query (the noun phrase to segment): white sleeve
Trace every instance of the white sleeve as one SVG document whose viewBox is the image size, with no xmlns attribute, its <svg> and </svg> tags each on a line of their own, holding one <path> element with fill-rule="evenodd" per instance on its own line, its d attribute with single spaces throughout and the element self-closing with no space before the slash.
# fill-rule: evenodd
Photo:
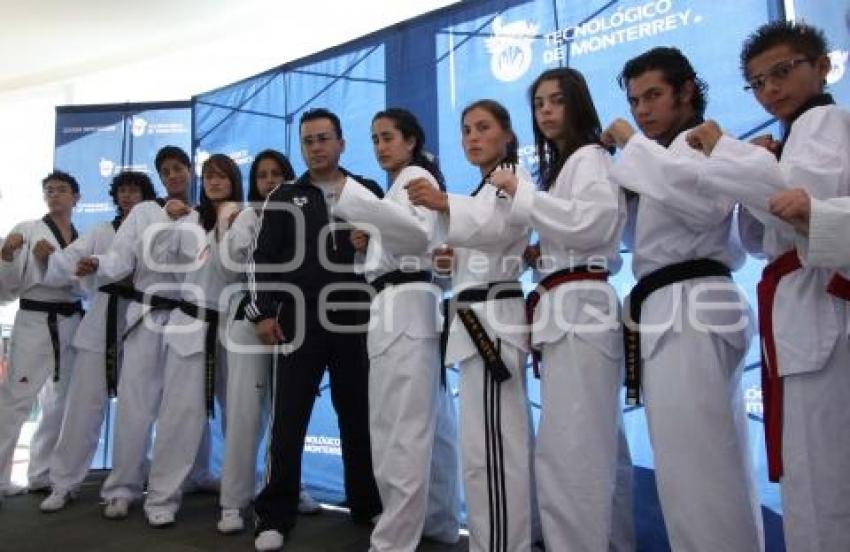
<svg viewBox="0 0 850 552">
<path fill-rule="evenodd" d="M 813 198 L 824 199 L 845 195 L 847 183 L 850 179 L 847 157 L 848 138 L 844 119 L 828 111 L 805 114 L 795 124 L 794 148 L 790 148 L 786 145 L 782 160 L 778 161 L 775 156 L 763 148 L 725 136 L 721 137 L 700 176 L 700 187 L 704 187 L 714 193 L 719 193 L 747 206 L 753 215 L 766 225 L 787 228 L 785 223 L 769 214 L 768 199 L 777 192 L 792 188 L 804 188 Z"/>
<path fill-rule="evenodd" d="M 14 233 L 21 234 L 24 240 L 23 246 L 15 252 L 12 261 L 8 262 L 0 259 L 0 302 L 7 302 L 16 299 L 20 293 L 29 255 L 32 227 L 33 222 L 22 222 L 13 227 L 6 237 Z"/>
<path fill-rule="evenodd" d="M 349 181 L 343 189 L 336 206 L 336 214 L 354 225 L 363 225 L 364 230 L 368 230 L 370 225 L 378 228 L 382 247 L 394 255 L 421 254 L 430 245 L 435 232 L 437 213 L 426 208 L 413 206 L 405 193 L 399 193 L 381 200 L 363 186 L 352 185 Z M 420 175 L 413 171 L 405 171 L 395 181 L 392 187 L 402 186 Z M 433 185 L 437 187 L 436 182 L 429 178 Z"/>
<path fill-rule="evenodd" d="M 516 239 L 518 235 L 526 235 L 529 227 L 518 220 L 512 222 L 511 217 L 513 202 L 509 195 L 500 195 L 490 183 L 486 183 L 476 196 L 448 194 L 449 209 L 447 239 L 448 245 L 482 250 L 509 243 Z M 517 169 L 518 186 L 531 185 L 530 178 L 524 170 Z"/>
<path fill-rule="evenodd" d="M 765 226 L 745 206 L 739 206 L 737 220 L 739 237 L 744 248 L 747 252 L 756 257 L 761 258 L 765 257 L 763 246 L 764 234 Z"/>
<path fill-rule="evenodd" d="M 700 153 L 681 146 L 680 139 L 674 142 L 670 148 L 665 148 L 642 135 L 635 134 L 626 145 L 619 160 L 611 172 L 611 177 L 620 186 L 657 201 L 672 210 L 686 226 L 698 231 L 715 227 L 726 219 L 734 204 L 724 196 L 703 193 L 697 185 L 700 169 L 707 159 Z"/>
<path fill-rule="evenodd" d="M 253 207 L 247 207 L 241 211 L 231 226 L 227 230 L 221 243 L 226 250 L 224 254 L 228 260 L 229 268 L 233 268 L 232 264 L 244 267 L 240 272 L 246 272 L 248 267 L 244 266 L 250 259 L 254 249 L 259 220 L 256 212 Z"/>
<path fill-rule="evenodd" d="M 808 265 L 823 267 L 842 267 L 850 265 L 850 196 L 825 200 L 812 199 L 808 244 L 808 249 L 806 260 Z"/>
<path fill-rule="evenodd" d="M 511 220 L 525 226 L 530 226 L 542 234 L 562 237 L 567 247 L 585 251 L 620 239 L 616 234 L 621 227 L 620 189 L 607 178 L 610 166 L 610 162 L 605 151 L 597 148 L 597 151 L 575 152 L 579 157 L 566 176 L 567 165 L 561 172 L 567 179 L 558 178 L 553 189 L 548 192 L 538 191 L 529 180 L 520 180 L 515 194 L 511 212 Z"/>
</svg>

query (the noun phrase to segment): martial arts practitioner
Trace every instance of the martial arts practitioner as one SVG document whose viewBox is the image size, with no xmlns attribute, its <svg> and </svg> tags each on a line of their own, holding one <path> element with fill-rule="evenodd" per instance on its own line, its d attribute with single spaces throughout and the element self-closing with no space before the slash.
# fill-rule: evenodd
<svg viewBox="0 0 850 552">
<path fill-rule="evenodd" d="M 512 200 L 489 183 L 490 174 L 503 163 L 516 164 L 516 140 L 507 110 L 494 100 L 478 100 L 464 109 L 461 118 L 464 151 L 469 162 L 480 169 L 481 183 L 471 196 L 447 194 L 424 182 L 413 182 L 407 187 L 411 202 L 441 212 L 440 222 L 446 226 L 446 247 L 437 249 L 439 256 L 453 255 L 453 307 L 447 315 L 452 317 L 445 360 L 447 364 L 459 363 L 461 419 L 460 439 L 463 477 L 470 535 L 470 551 L 529 551 L 536 536 L 532 523 L 536 509 L 532 479 L 533 440 L 525 370 L 528 347 L 528 336 L 522 289 L 517 279 L 523 270 L 523 252 L 528 244 L 529 226 L 509 222 Z M 526 181 L 530 178 L 519 169 L 517 177 Z"/>
<path fill-rule="evenodd" d="M 132 275 L 133 299 L 127 310 L 122 369 L 117 389 L 119 398 L 116 419 L 112 469 L 100 492 L 106 503 L 103 516 L 112 519 L 126 519 L 131 503 L 142 498 L 147 479 L 147 503 L 153 507 L 146 510 L 149 523 L 155 527 L 170 524 L 179 505 L 180 490 L 197 451 L 199 440 L 192 442 L 198 417 L 198 394 L 203 394 L 203 383 L 194 381 L 198 375 L 183 369 L 183 358 L 176 349 L 179 333 L 165 331 L 169 321 L 178 312 L 184 275 L 176 259 L 169 257 L 169 240 L 159 239 L 173 222 L 159 200 L 138 203 L 119 228 L 107 253 L 83 258 L 78 264 L 78 275 L 83 276 L 97 272 L 103 281 L 118 281 Z M 166 206 L 185 206 L 188 196 L 191 174 L 191 164 L 185 152 L 175 146 L 166 146 L 157 153 L 154 163 L 168 194 Z M 153 462 L 159 466 L 148 480 L 148 451 L 154 422 L 158 422 Z M 174 409 L 192 408 L 183 420 Z M 200 420 L 205 423 L 202 397 L 200 403 Z M 184 465 L 192 447 L 188 468 Z M 181 432 L 193 433 L 184 440 Z M 168 411 L 169 416 L 159 416 Z"/>
<path fill-rule="evenodd" d="M 260 342 L 253 323 L 245 318 L 246 294 L 238 294 L 232 299 L 228 316 L 227 333 L 228 339 L 224 344 L 227 349 L 227 421 L 224 458 L 222 467 L 220 501 L 221 516 L 216 528 L 223 533 L 234 533 L 244 530 L 243 510 L 248 507 L 256 494 L 258 445 L 268 423 L 271 394 L 272 349 Z M 224 245 L 227 249 L 224 267 L 240 275 L 245 273 L 253 252 L 259 221 L 259 215 L 266 197 L 278 186 L 294 180 L 294 172 L 288 159 L 276 150 L 264 150 L 255 156 L 249 172 L 248 207 L 240 212 L 224 236 Z M 298 512 L 304 514 L 318 513 L 322 508 L 303 488 L 299 496 Z M 238 281 L 239 277 L 233 277 L 232 283 Z"/>
<path fill-rule="evenodd" d="M 365 249 L 365 277 L 374 289 L 367 343 L 370 363 L 369 376 L 369 414 L 373 467 L 383 509 L 371 536 L 370 552 L 414 552 L 423 533 L 442 542 L 455 543 L 459 537 L 459 512 L 451 507 L 459 504 L 459 486 L 441 490 L 449 507 L 444 516 L 449 519 L 449 526 L 436 533 L 425 525 L 428 508 L 429 478 L 432 470 L 448 470 L 448 480 L 459 481 L 457 449 L 433 450 L 439 409 L 447 409 L 452 419 L 454 411 L 442 375 L 437 307 L 442 297 L 442 289 L 432 282 L 430 252 L 436 244 L 437 213 L 423 207 L 414 207 L 408 199 L 407 186 L 414 181 L 424 182 L 439 190 L 443 175 L 423 155 L 424 133 L 416 118 L 404 109 L 390 108 L 375 114 L 372 123 L 372 140 L 378 161 L 393 182 L 383 200 L 355 182 L 341 181 L 336 213 L 369 235 Z"/>
<path fill-rule="evenodd" d="M 204 434 L 208 429 L 207 416 L 213 416 L 219 374 L 226 371 L 226 355 L 218 337 L 224 326 L 226 313 L 233 294 L 226 288 L 237 276 L 223 262 L 227 230 L 240 211 L 243 195 L 240 169 L 231 158 L 223 154 L 212 154 L 201 167 L 202 185 L 198 206 L 194 209 L 179 200 L 170 200 L 165 209 L 170 218 L 179 221 L 165 228 L 156 239 L 168 242 L 168 258 L 179 264 L 175 269 L 185 272 L 182 285 L 180 306 L 171 314 L 164 330 L 170 347 L 179 358 L 179 368 L 171 378 L 167 373 L 163 391 L 163 401 L 159 411 L 145 509 L 152 526 L 173 523 L 175 513 L 180 504 L 181 492 L 168 485 L 180 475 L 185 480 L 197 466 L 198 449 Z M 180 444 L 177 451 L 171 449 L 176 443 Z M 161 426 L 170 428 L 166 435 Z M 170 493 L 158 492 L 162 488 Z M 194 444 L 195 454 L 190 450 Z"/>
<path fill-rule="evenodd" d="M 75 351 L 74 376 L 70 384 L 67 403 L 60 433 L 50 463 L 50 480 L 52 492 L 39 506 L 43 512 L 58 512 L 76 495 L 87 474 L 97 447 L 108 400 L 116 395 L 120 353 L 120 338 L 128 304 L 114 285 L 102 287 L 95 276 L 79 283 L 80 287 L 86 290 L 92 306 L 80 324 L 73 341 Z M 112 221 L 102 223 L 61 251 L 55 251 L 49 258 L 45 281 L 56 286 L 73 284 L 78 261 L 87 256 L 106 253 L 112 242 L 118 228 L 137 203 L 156 198 L 153 186 L 147 175 L 139 172 L 125 171 L 115 177 L 109 188 L 118 213 Z"/>
<path fill-rule="evenodd" d="M 0 295 L 18 297 L 20 301 L 12 332 L 7 379 L 0 384 L 0 495 L 18 494 L 27 490 L 11 483 L 13 456 L 22 426 L 29 415 L 37 396 L 42 410 L 41 419 L 31 441 L 28 471 L 29 490 L 48 490 L 50 485 L 49 474 L 50 458 L 59 435 L 69 386 L 72 376 L 74 353 L 72 341 L 83 312 L 79 289 L 74 285 L 50 286 L 43 282 L 49 254 L 66 247 L 78 237 L 71 220 L 73 209 L 79 198 L 79 185 L 72 175 L 55 170 L 42 180 L 42 186 L 48 213 L 42 219 L 19 223 L 9 233 L 0 252 Z"/>
<path fill-rule="evenodd" d="M 687 131 L 701 122 L 705 107 L 705 87 L 684 55 L 675 48 L 655 48 L 627 62 L 619 79 L 625 89 L 634 120 L 644 134 L 636 134 L 629 123 L 618 118 L 604 132 L 603 140 L 624 150 L 608 178 L 638 195 L 629 208 L 634 218 L 627 226 L 627 240 L 633 251 L 633 271 L 638 283 L 624 303 L 627 399 L 633 404 L 639 402 L 642 389 L 656 468 L 657 487 L 672 550 L 704 550 L 755 551 L 764 549 L 761 515 L 754 484 L 741 382 L 744 359 L 752 336 L 751 312 L 743 295 L 731 279 L 731 271 L 741 267 L 746 256 L 732 236 L 734 203 L 700 191 L 696 183 L 705 158 L 686 144 Z"/>
<path fill-rule="evenodd" d="M 533 346 L 542 353 L 541 389 L 542 409 L 535 448 L 535 478 L 545 546 L 553 551 L 635 550 L 631 500 L 632 466 L 623 428 L 619 397 L 623 370 L 623 348 L 619 303 L 615 290 L 606 279 L 620 270 L 622 262 L 619 253 L 621 235 L 626 216 L 625 197 L 619 187 L 606 178 L 612 163 L 610 154 L 601 145 L 599 119 L 583 75 L 572 68 L 546 70 L 530 87 L 533 128 L 540 166 L 540 190 L 504 170 L 493 176 L 492 183 L 514 198 L 510 218 L 538 231 L 540 257 L 536 264 L 540 282 L 528 301 Z"/>
<path fill-rule="evenodd" d="M 831 96 L 822 92 L 830 65 L 823 33 L 805 24 L 781 21 L 763 26 L 747 39 L 741 53 L 742 68 L 749 88 L 766 111 L 781 121 L 786 133 L 780 144 L 762 140 L 771 150 L 723 136 L 717 124 L 708 122 L 695 130 L 689 141 L 710 155 L 699 184 L 710 195 L 720 194 L 740 202 L 747 209 L 741 215 L 742 242 L 753 252 L 769 259 L 758 287 L 759 323 L 762 345 L 762 380 L 769 477 L 782 485 L 785 544 L 789 551 L 823 551 L 850 550 L 850 479 L 846 474 L 850 459 L 850 410 L 844 405 L 850 390 L 850 341 L 847 314 L 850 284 L 843 273 L 802 263 L 794 228 L 769 214 L 769 198 L 779 191 L 801 186 L 813 197 L 821 200 L 850 196 L 850 113 L 834 105 Z"/>
<path fill-rule="evenodd" d="M 355 250 L 350 240 L 350 226 L 335 216 L 338 183 L 347 179 L 346 186 L 363 186 L 379 197 L 384 195 L 375 182 L 353 176 L 338 165 L 345 145 L 338 116 L 322 108 L 305 112 L 300 119 L 300 142 L 308 171 L 291 185 L 281 186 L 271 193 L 263 209 L 254 257 L 248 273 L 252 299 L 245 313 L 256 325 L 257 334 L 266 345 L 279 345 L 283 353 L 278 356 L 267 485 L 255 499 L 257 550 L 277 550 L 283 547 L 284 538 L 296 524 L 303 447 L 310 415 L 325 369 L 329 371 L 331 399 L 338 416 L 347 502 L 353 522 L 369 524 L 382 510 L 373 474 L 369 438 L 368 385 L 369 362 L 365 343 L 370 295 L 363 277 L 354 271 Z"/>
<path fill-rule="evenodd" d="M 823 200 L 812 198 L 804 189 L 796 188 L 776 193 L 770 198 L 769 208 L 771 213 L 791 225 L 805 239 L 797 241 L 797 248 L 805 263 L 810 266 L 839 268 L 850 265 L 850 197 L 842 197 Z"/>
</svg>

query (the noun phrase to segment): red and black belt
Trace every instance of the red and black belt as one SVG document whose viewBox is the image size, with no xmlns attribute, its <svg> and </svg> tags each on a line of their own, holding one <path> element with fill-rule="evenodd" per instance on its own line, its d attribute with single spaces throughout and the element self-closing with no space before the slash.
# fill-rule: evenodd
<svg viewBox="0 0 850 552">
<path fill-rule="evenodd" d="M 534 290 L 530 292 L 526 299 L 526 317 L 529 327 L 529 340 L 531 343 L 531 333 L 534 321 L 535 310 L 542 296 L 547 292 L 563 284 L 578 281 L 607 281 L 610 272 L 601 267 L 581 265 L 576 267 L 572 267 L 559 270 L 548 275 L 540 281 Z M 533 373 L 539 380 L 539 364 L 542 358 L 542 351 L 530 347 L 532 355 Z"/>
<path fill-rule="evenodd" d="M 757 291 L 759 322 L 759 330 L 761 338 L 761 366 L 762 398 L 764 411 L 765 439 L 767 454 L 769 481 L 778 482 L 783 473 L 782 442 L 783 418 L 783 381 L 780 375 L 777 360 L 775 339 L 773 329 L 773 314 L 776 291 L 782 278 L 800 269 L 802 265 L 796 250 L 792 249 L 782 254 L 764 268 L 761 279 L 757 286 Z M 850 301 L 850 281 L 835 272 L 828 285 L 826 291 L 837 298 Z"/>
</svg>

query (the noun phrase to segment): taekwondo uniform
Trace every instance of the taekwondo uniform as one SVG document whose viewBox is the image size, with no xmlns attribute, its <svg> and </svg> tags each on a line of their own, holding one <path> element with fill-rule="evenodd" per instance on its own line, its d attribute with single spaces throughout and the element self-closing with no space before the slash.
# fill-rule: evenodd
<svg viewBox="0 0 850 552">
<path fill-rule="evenodd" d="M 263 345 L 257 337 L 255 325 L 244 317 L 243 294 L 237 294 L 231 302 L 227 328 L 227 358 L 229 367 L 226 384 L 228 401 L 227 424 L 227 433 L 221 479 L 220 505 L 224 509 L 242 509 L 250 504 L 256 493 L 257 454 L 260 438 L 267 423 L 270 398 L 272 349 Z M 227 248 L 230 263 L 242 265 L 250 261 L 259 222 L 258 211 L 252 207 L 241 211 L 224 237 L 223 246 Z M 239 351 L 238 347 L 266 348 L 268 352 L 248 351 Z M 237 281 L 235 274 L 231 281 Z"/>
<path fill-rule="evenodd" d="M 754 484 L 741 382 L 744 360 L 752 335 L 752 316 L 746 300 L 731 278 L 730 272 L 742 266 L 746 256 L 731 234 L 734 203 L 700 191 L 695 184 L 706 157 L 686 145 L 686 131 L 679 134 L 667 148 L 637 133 L 630 139 L 609 176 L 614 182 L 639 194 L 637 201 L 630 202 L 634 217 L 626 235 L 633 248 L 633 272 L 638 282 L 626 302 L 627 353 L 627 397 L 636 402 L 642 387 L 654 457 L 659 497 L 672 550 L 724 550 L 740 552 L 763 550 L 762 518 Z"/>
<path fill-rule="evenodd" d="M 850 462 L 850 411 L 845 404 L 850 388 L 850 318 L 850 286 L 846 272 L 803 264 L 796 248 L 799 237 L 790 226 L 767 213 L 768 200 L 775 192 L 794 187 L 804 187 L 812 198 L 821 199 L 850 196 L 850 113 L 833 105 L 829 94 L 813 98 L 790 122 L 779 161 L 765 149 L 724 136 L 718 142 L 703 170 L 700 186 L 743 203 L 749 213 L 741 220 L 742 240 L 751 252 L 766 256 L 770 261 L 759 284 L 759 318 L 763 358 L 763 393 L 770 479 L 781 481 L 786 548 L 791 551 L 821 552 L 850 549 L 850 480 L 846 472 Z"/>
<path fill-rule="evenodd" d="M 450 309 L 451 320 L 445 362 L 449 365 L 459 362 L 460 380 L 461 455 L 471 551 L 528 552 L 536 535 L 533 527 L 536 508 L 532 478 L 533 435 L 526 383 L 526 359 L 529 348 L 522 290 L 517 280 L 524 268 L 522 258 L 530 233 L 529 226 L 508 222 L 512 202 L 484 179 L 471 197 L 448 194 L 449 216 L 440 218 L 447 226 L 447 244 L 454 248 L 453 303 L 463 307 Z M 519 180 L 530 180 L 526 173 L 517 173 Z M 504 364 L 497 370 L 498 359 Z M 473 340 L 470 328 L 477 338 Z"/>
<path fill-rule="evenodd" d="M 540 238 L 539 286 L 530 297 L 529 308 L 533 309 L 531 345 L 541 351 L 544 365 L 541 376 L 542 410 L 535 448 L 535 478 L 545 545 L 549 549 L 563 551 L 635 550 L 631 502 L 632 466 L 623 428 L 619 397 L 623 371 L 623 340 L 620 325 L 619 299 L 606 277 L 619 271 L 622 262 L 619 253 L 621 235 L 626 216 L 625 199 L 618 186 L 606 179 L 611 166 L 610 154 L 598 145 L 585 145 L 569 156 L 549 191 L 539 191 L 528 181 L 520 180 L 511 211 L 512 220 L 536 229 Z M 596 316 L 590 310 L 605 314 Z"/>
<path fill-rule="evenodd" d="M 44 488 L 50 486 L 49 473 L 50 458 L 59 435 L 73 367 L 74 352 L 71 342 L 82 317 L 81 292 L 73 285 L 54 287 L 43 283 L 45 270 L 32 253 L 33 246 L 42 239 L 46 240 L 58 251 L 68 246 L 51 218 L 47 215 L 41 219 L 18 224 L 9 232 L 23 235 L 24 243 L 11 262 L 0 260 L 0 287 L 4 296 L 20 298 L 19 310 L 16 314 L 12 332 L 7 379 L 0 386 L 0 493 L 11 486 L 11 475 L 14 453 L 22 425 L 26 420 L 37 396 L 42 410 L 41 419 L 31 441 L 28 474 L 30 488 Z M 72 226 L 73 238 L 78 236 Z"/>
<path fill-rule="evenodd" d="M 146 506 L 149 521 L 161 516 L 172 518 L 179 506 L 182 485 L 195 459 L 206 419 L 204 408 L 204 362 L 189 363 L 185 358 L 197 352 L 197 332 L 171 331 L 175 325 L 187 322 L 188 316 L 179 310 L 184 274 L 175 272 L 175 266 L 181 264 L 176 256 L 169 229 L 179 223 L 171 221 L 157 201 L 147 201 L 136 205 L 118 230 L 108 253 L 96 256 L 99 262 L 98 274 L 105 280 L 117 281 L 133 273 L 133 284 L 137 292 L 136 300 L 128 306 L 124 339 L 124 361 L 118 387 L 119 397 L 113 454 L 113 468 L 100 493 L 109 505 L 117 500 L 131 502 L 141 498 L 148 473 L 148 452 L 153 424 L 157 424 Z"/>
<path fill-rule="evenodd" d="M 811 208 L 809 232 L 808 238 L 797 237 L 798 243 L 797 247 L 804 259 L 806 265 L 812 266 L 837 268 L 850 265 L 850 197 L 822 200 L 811 197 Z"/>
<path fill-rule="evenodd" d="M 58 441 L 54 449 L 50 465 L 50 482 L 54 493 L 74 494 L 86 477 L 98 444 L 108 399 L 116 395 L 120 344 L 128 302 L 117 295 L 99 290 L 102 278 L 97 274 L 79 281 L 74 275 L 79 261 L 84 257 L 107 253 L 121 219 L 102 223 L 63 250 L 53 252 L 49 258 L 45 281 L 55 286 L 70 285 L 77 281 L 85 288 L 91 301 L 90 310 L 79 326 L 73 341 L 75 351 L 74 376 L 69 388 L 67 404 Z M 107 324 L 111 320 L 112 328 Z"/>
<path fill-rule="evenodd" d="M 456 446 L 445 440 L 437 441 L 450 445 L 444 451 L 434 448 L 439 408 L 445 410 L 443 417 L 454 418 L 453 406 L 441 381 L 438 308 L 443 291 L 432 282 L 430 253 L 435 244 L 437 214 L 423 207 L 413 207 L 407 196 L 406 185 L 416 178 L 424 178 L 437 188 L 433 175 L 421 167 L 410 165 L 401 170 L 384 198 L 380 199 L 360 185 L 344 186 L 336 207 L 336 214 L 370 233 L 364 268 L 367 281 L 374 287 L 376 294 L 372 302 L 367 344 L 370 361 L 369 380 L 370 437 L 374 472 L 384 509 L 371 536 L 370 551 L 414 552 L 423 533 L 447 542 L 457 542 L 459 527 L 458 455 Z M 448 506 L 442 527 L 425 527 L 429 495 L 429 474 L 437 475 L 439 469 L 447 474 L 437 479 L 451 483 L 440 492 Z"/>
</svg>

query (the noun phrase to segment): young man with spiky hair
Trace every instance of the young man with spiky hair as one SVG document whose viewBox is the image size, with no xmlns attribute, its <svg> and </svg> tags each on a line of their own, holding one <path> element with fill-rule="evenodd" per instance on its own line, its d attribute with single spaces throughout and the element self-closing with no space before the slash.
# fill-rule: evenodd
<svg viewBox="0 0 850 552">
<path fill-rule="evenodd" d="M 741 215 L 742 240 L 752 253 L 764 255 L 769 261 L 758 287 L 760 328 L 762 340 L 762 388 L 765 405 L 765 430 L 770 480 L 781 482 L 786 546 L 788 550 L 814 552 L 850 550 L 850 478 L 846 477 L 850 460 L 850 411 L 845 404 L 850 388 L 850 325 L 848 321 L 850 285 L 845 272 L 815 267 L 805 261 L 805 250 L 792 226 L 771 215 L 769 199 L 779 191 L 802 187 L 813 198 L 821 200 L 850 195 L 850 113 L 836 106 L 831 96 L 823 92 L 830 65 L 824 33 L 803 23 L 779 21 L 762 26 L 744 42 L 740 63 L 748 86 L 764 109 L 783 124 L 785 132 L 780 142 L 764 137 L 761 147 L 724 136 L 715 122 L 706 122 L 688 137 L 692 145 L 710 155 L 699 185 L 710 193 L 721 194 L 741 202 L 746 208 Z"/>
<path fill-rule="evenodd" d="M 57 443 L 53 451 L 50 467 L 51 494 L 39 506 L 44 513 L 62 510 L 76 494 L 87 474 L 97 448 L 108 398 L 116 396 L 121 332 L 128 302 L 120 297 L 116 285 L 100 287 L 94 277 L 78 283 L 86 292 L 91 303 L 90 311 L 80 324 L 73 341 L 76 354 L 72 380 L 68 393 L 69 398 Z M 100 223 L 65 249 L 52 253 L 48 260 L 45 282 L 57 286 L 77 284 L 75 275 L 78 261 L 85 256 L 105 253 L 109 248 L 120 225 L 138 202 L 155 199 L 153 184 L 145 173 L 124 171 L 113 178 L 109 193 L 115 203 L 116 216 L 110 221 Z"/>
<path fill-rule="evenodd" d="M 77 232 L 71 221 L 73 209 L 80 197 L 78 184 L 74 177 L 61 171 L 54 171 L 42 180 L 42 187 L 48 212 L 42 219 L 19 223 L 9 233 L 0 252 L 0 295 L 20 300 L 12 332 L 8 378 L 0 386 L 0 495 L 17 494 L 26 490 L 10 483 L 14 452 L 21 429 L 32 408 L 37 396 L 42 409 L 41 419 L 31 442 L 28 472 L 30 491 L 50 490 L 49 462 L 60 431 L 74 359 L 74 351 L 71 343 L 83 312 L 78 288 L 72 285 L 53 286 L 45 283 L 44 278 L 47 259 L 55 251 L 65 248 L 77 238 Z"/>
<path fill-rule="evenodd" d="M 685 56 L 676 48 L 655 48 L 627 62 L 620 77 L 634 118 L 644 135 L 639 135 L 622 119 L 614 120 L 601 139 L 624 150 L 608 177 L 637 196 L 631 199 L 625 236 L 633 251 L 633 271 L 638 282 L 625 303 L 627 397 L 636 403 L 642 389 L 656 468 L 656 482 L 672 550 L 728 550 L 756 552 L 763 549 L 762 524 L 748 449 L 748 431 L 741 386 L 743 363 L 752 335 L 751 313 L 745 299 L 731 279 L 731 271 L 741 267 L 746 256 L 732 236 L 734 202 L 702 194 L 696 185 L 705 157 L 688 147 L 685 138 L 689 129 L 701 123 L 706 105 L 705 86 Z"/>
</svg>

